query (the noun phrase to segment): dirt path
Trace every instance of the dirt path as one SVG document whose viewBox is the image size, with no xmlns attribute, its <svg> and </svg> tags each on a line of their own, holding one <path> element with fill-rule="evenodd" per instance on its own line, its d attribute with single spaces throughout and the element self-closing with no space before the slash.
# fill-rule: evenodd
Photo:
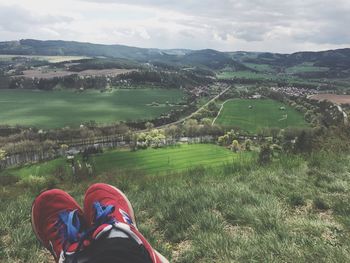
<svg viewBox="0 0 350 263">
<path fill-rule="evenodd" d="M 164 125 L 156 127 L 157 128 L 165 128 L 171 125 L 175 125 L 183 122 L 187 120 L 192 118 L 193 116 L 199 112 L 204 108 L 210 104 L 210 103 L 215 101 L 216 100 L 222 95 L 226 93 L 230 88 L 231 90 L 231 85 L 214 97 L 201 107 L 197 110 L 191 114 L 177 121 Z"/>
<path fill-rule="evenodd" d="M 217 115 L 213 121 L 212 124 L 213 126 L 215 122 L 221 113 L 222 110 L 224 106 L 228 101 L 232 101 L 234 99 L 231 99 L 227 100 L 222 104 L 220 109 Z"/>
</svg>

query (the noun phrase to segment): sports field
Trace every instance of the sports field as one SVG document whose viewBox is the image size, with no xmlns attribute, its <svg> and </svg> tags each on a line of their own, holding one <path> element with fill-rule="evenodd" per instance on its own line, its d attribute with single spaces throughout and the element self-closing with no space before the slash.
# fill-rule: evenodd
<svg viewBox="0 0 350 263">
<path fill-rule="evenodd" d="M 289 106 L 279 102 L 269 99 L 252 100 L 250 99 L 236 99 L 232 100 L 229 100 L 225 102 L 221 111 L 215 122 L 215 124 L 226 126 L 238 127 L 251 133 L 257 133 L 260 129 L 268 127 L 270 128 L 274 127 L 278 128 L 295 127 L 307 127 L 308 125 L 305 121 L 303 115 Z"/>
<path fill-rule="evenodd" d="M 213 144 L 180 144 L 180 145 L 157 149 L 149 149 L 136 151 L 124 150 L 117 150 L 109 151 L 99 155 L 92 157 L 89 161 L 93 166 L 96 173 L 99 174 L 106 172 L 114 172 L 120 170 L 136 170 L 145 172 L 149 174 L 176 172 L 201 166 L 221 166 L 225 163 L 230 163 L 251 162 L 252 154 L 248 152 L 238 153 L 234 153 L 227 149 Z M 65 170 L 69 172 L 71 171 L 67 162 L 64 158 L 54 160 L 20 168 L 8 169 L 9 173 L 21 177 L 35 176 L 44 177 L 49 174 L 53 174 L 59 167 L 65 167 Z"/>
<path fill-rule="evenodd" d="M 95 168 L 98 173 L 120 169 L 136 169 L 144 171 L 148 173 L 173 172 L 191 168 L 198 166 L 219 166 L 224 164 L 222 163 L 230 163 L 238 161 L 242 158 L 250 156 L 248 153 L 236 154 L 222 147 L 210 144 L 194 144 L 190 145 L 184 144 L 182 145 L 158 149 L 154 149 L 140 150 L 135 152 L 125 151 L 114 151 L 108 152 L 100 156 L 96 156 L 94 159 Z"/>
<path fill-rule="evenodd" d="M 68 90 L 58 91 L 38 91 L 16 90 L 0 90 L 0 124 L 31 126 L 35 126 L 41 128 L 56 128 L 68 126 L 77 127 L 82 123 L 88 121 L 93 120 L 99 123 L 110 123 L 118 121 L 137 120 L 151 119 L 169 111 L 176 106 L 171 103 L 177 103 L 181 101 L 184 95 L 182 91 L 178 90 L 162 89 L 117 89 L 110 92 L 102 93 L 98 91 L 85 91 L 80 93 Z M 152 102 L 157 102 L 160 106 L 151 106 Z"/>
</svg>

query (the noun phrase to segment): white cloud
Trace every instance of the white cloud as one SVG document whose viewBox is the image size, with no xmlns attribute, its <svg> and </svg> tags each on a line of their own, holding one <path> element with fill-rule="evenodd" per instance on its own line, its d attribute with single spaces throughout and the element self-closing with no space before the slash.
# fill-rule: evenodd
<svg viewBox="0 0 350 263">
<path fill-rule="evenodd" d="M 0 40 L 9 40 L 25 38 L 73 40 L 112 44 L 123 44 L 144 47 L 173 48 L 190 48 L 194 49 L 211 48 L 222 50 L 247 50 L 285 52 L 291 52 L 301 50 L 315 50 L 350 46 L 350 31 L 346 30 L 346 25 L 350 24 L 350 2 L 346 0 L 333 0 L 332 5 L 326 0 L 296 0 L 292 1 L 268 0 L 203 0 L 181 1 L 159 0 L 66 0 L 54 1 L 32 0 L 12 0 L 9 6 L 8 1 L 0 0 Z"/>
</svg>

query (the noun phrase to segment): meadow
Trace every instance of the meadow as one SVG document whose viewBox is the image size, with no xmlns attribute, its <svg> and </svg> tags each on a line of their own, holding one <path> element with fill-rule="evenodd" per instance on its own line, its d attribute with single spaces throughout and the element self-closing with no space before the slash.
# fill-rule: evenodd
<svg viewBox="0 0 350 263">
<path fill-rule="evenodd" d="M 129 170 L 136 170 L 148 174 L 163 174 L 177 172 L 198 166 L 219 166 L 228 163 L 233 163 L 245 161 L 248 162 L 252 159 L 252 153 L 245 152 L 239 153 L 234 153 L 227 149 L 211 144 L 179 144 L 179 145 L 156 149 L 148 149 L 135 151 L 131 151 L 127 149 L 122 149 L 107 151 L 105 153 L 93 156 L 88 162 L 94 167 L 94 171 L 98 174 L 116 171 Z M 38 177 L 44 177 L 49 174 L 54 174 L 59 168 L 71 176 L 70 165 L 63 157 L 58 159 L 33 165 L 28 165 L 21 168 L 8 169 L 6 173 L 22 178 L 31 176 Z M 82 163 L 81 159 L 77 159 Z"/>
<path fill-rule="evenodd" d="M 77 92 L 68 90 L 52 91 L 10 90 L 0 90 L 0 124 L 18 125 L 27 126 L 35 126 L 39 128 L 79 127 L 81 123 L 92 120 L 98 123 L 110 123 L 119 121 L 140 120 L 146 120 L 155 118 L 177 106 L 171 105 L 182 101 L 184 95 L 182 91 L 169 89 L 146 89 L 115 89 L 110 92 L 100 92 L 96 90 L 89 90 L 82 92 Z M 157 102 L 160 106 L 151 106 L 152 102 Z"/>
<path fill-rule="evenodd" d="M 219 115 L 215 121 L 215 124 L 217 124 L 229 127 L 238 127 L 251 133 L 255 133 L 264 128 L 281 128 L 292 127 L 303 128 L 308 126 L 304 119 L 303 115 L 287 105 L 270 99 L 261 99 L 257 100 L 245 99 L 235 99 L 224 102 L 223 107 Z M 280 110 L 282 106 L 285 110 Z"/>
<path fill-rule="evenodd" d="M 250 68 L 260 72 L 269 72 L 273 73 L 277 71 L 270 65 L 266 64 L 244 63 L 244 64 L 244 65 Z"/>
<path fill-rule="evenodd" d="M 324 68 L 319 68 L 311 66 L 298 66 L 294 68 L 287 69 L 287 73 L 278 73 L 271 67 L 266 67 L 266 65 L 250 64 L 246 65 L 259 72 L 243 71 L 222 71 L 217 73 L 217 78 L 221 80 L 226 80 L 243 79 L 253 81 L 276 82 L 281 82 L 288 86 L 298 85 L 298 86 L 302 85 L 313 86 L 316 88 L 320 83 L 320 79 L 304 79 L 294 75 L 292 72 L 296 73 L 309 72 L 317 72 L 328 71 Z"/>
<path fill-rule="evenodd" d="M 18 57 L 22 57 L 35 60 L 46 61 L 50 63 L 58 63 L 72 61 L 80 60 L 84 59 L 88 59 L 90 57 L 82 56 L 48 56 L 30 55 L 0 55 L 0 61 L 10 61 Z"/>
<path fill-rule="evenodd" d="M 105 182 L 116 186 L 124 191 L 133 204 L 139 229 L 143 233 L 153 246 L 173 262 L 309 262 L 350 262 L 350 233 L 349 204 L 350 200 L 349 159 L 346 155 L 337 155 L 318 153 L 307 158 L 295 155 L 291 156 L 281 156 L 268 166 L 258 166 L 254 159 L 247 162 L 228 163 L 213 167 L 195 167 L 178 172 L 159 175 L 149 174 L 133 170 L 127 171 L 117 170 L 99 173 L 91 177 L 82 177 L 77 180 L 71 177 L 58 178 L 49 173 L 42 177 L 24 177 L 18 181 L 2 180 L 0 191 L 0 261 L 9 263 L 22 262 L 40 263 L 53 262 L 48 252 L 41 248 L 32 231 L 30 221 L 30 210 L 33 199 L 41 190 L 55 187 L 66 190 L 81 203 L 86 188 L 94 182 Z"/>
<path fill-rule="evenodd" d="M 224 80 L 237 78 L 240 79 L 262 80 L 269 80 L 273 81 L 278 79 L 276 75 L 276 74 L 260 72 L 258 73 L 247 71 L 224 71 L 217 74 L 217 78 L 220 79 Z"/>
<path fill-rule="evenodd" d="M 286 73 L 294 74 L 299 73 L 317 72 L 324 72 L 329 70 L 330 69 L 326 67 L 322 67 L 314 66 L 313 63 L 303 63 L 292 67 L 290 67 L 286 69 Z"/>
</svg>

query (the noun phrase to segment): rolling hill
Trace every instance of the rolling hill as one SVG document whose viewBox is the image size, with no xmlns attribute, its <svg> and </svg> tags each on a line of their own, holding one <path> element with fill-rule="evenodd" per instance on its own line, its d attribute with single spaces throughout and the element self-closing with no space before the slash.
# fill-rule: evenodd
<svg viewBox="0 0 350 263">
<path fill-rule="evenodd" d="M 236 71 L 245 70 L 253 70 L 243 64 L 245 63 L 266 64 L 278 67 L 290 67 L 311 62 L 314 66 L 323 67 L 327 67 L 331 69 L 338 70 L 350 69 L 350 48 L 315 52 L 299 52 L 291 54 L 284 54 L 261 52 L 222 52 L 210 49 L 199 50 L 177 49 L 164 50 L 133 47 L 122 45 L 108 45 L 56 40 L 45 41 L 29 39 L 25 39 L 17 41 L 0 42 L 0 54 L 24 55 L 69 56 L 78 56 L 101 57 L 126 59 L 141 62 L 154 62 L 180 66 L 200 66 L 211 69 L 216 70 L 222 69 L 228 67 Z"/>
</svg>

